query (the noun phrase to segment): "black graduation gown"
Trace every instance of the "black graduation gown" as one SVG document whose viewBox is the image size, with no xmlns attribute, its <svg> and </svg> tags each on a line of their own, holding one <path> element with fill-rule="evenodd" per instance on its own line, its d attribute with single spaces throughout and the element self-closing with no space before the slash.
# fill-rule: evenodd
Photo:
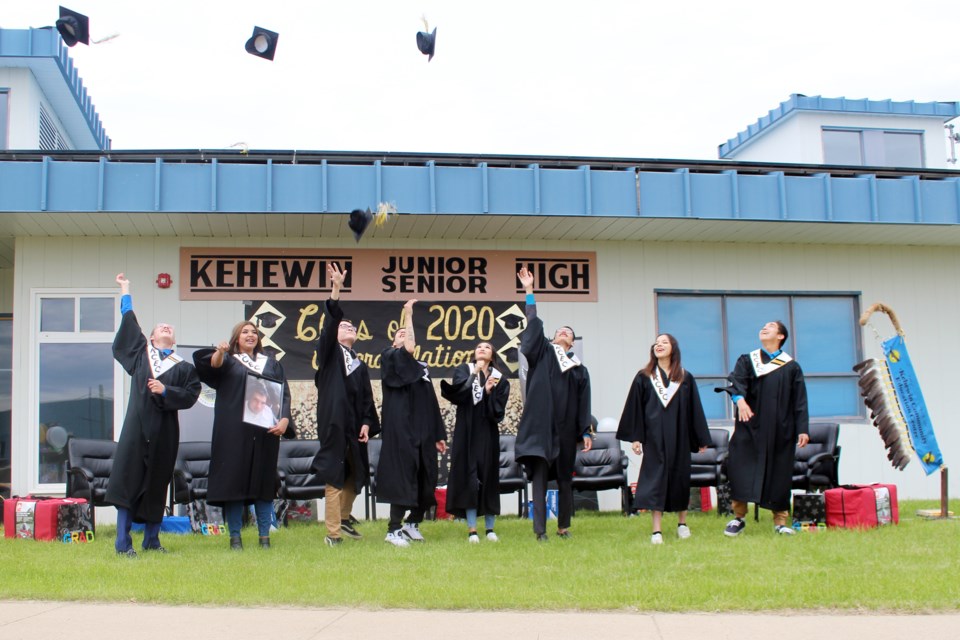
<svg viewBox="0 0 960 640">
<path fill-rule="evenodd" d="M 550 478 L 572 479 L 578 444 L 591 427 L 590 384 L 588 371 L 582 364 L 562 372 L 551 343 L 544 335 L 542 321 L 536 314 L 536 305 L 527 305 L 526 312 L 528 323 L 521 336 L 521 351 L 527 360 L 526 401 L 518 428 L 515 453 L 518 463 L 529 465 L 537 458 L 546 460 L 551 466 Z"/>
<path fill-rule="evenodd" d="M 452 443 L 450 470 L 447 483 L 446 510 L 456 517 L 464 518 L 466 509 L 476 509 L 480 515 L 496 515 L 500 513 L 499 470 L 499 424 L 503 419 L 509 395 L 509 381 L 503 376 L 489 394 L 484 391 L 482 400 L 474 405 L 472 386 L 477 375 L 471 374 L 469 365 L 463 364 L 455 369 L 451 382 L 441 381 L 441 395 L 457 407 L 456 420 Z"/>
<path fill-rule="evenodd" d="M 377 469 L 377 498 L 392 505 L 426 508 L 436 503 L 419 504 L 418 475 L 423 470 L 431 490 L 436 486 L 438 471 L 436 443 L 447 439 L 432 381 L 425 379 L 425 368 L 406 349 L 390 347 L 383 352 L 381 358 L 381 377 L 383 394 L 382 415 L 382 446 Z"/>
<path fill-rule="evenodd" d="M 227 502 L 241 501 L 250 504 L 257 500 L 273 500 L 276 494 L 279 438 L 268 433 L 266 429 L 243 423 L 245 383 L 250 370 L 229 353 L 224 353 L 222 366 L 218 368 L 211 367 L 211 358 L 216 350 L 207 348 L 194 352 L 194 361 L 201 380 L 217 391 L 214 412 L 214 421 L 211 443 L 211 459 L 208 479 L 207 502 L 220 507 Z M 269 358 L 262 373 L 264 377 L 281 381 L 283 386 L 283 402 L 282 417 L 289 419 L 284 438 L 294 438 L 296 434 L 290 410 L 291 399 L 289 388 L 281 365 L 274 358 Z"/>
<path fill-rule="evenodd" d="M 317 413 L 317 430 L 320 448 L 312 464 L 313 473 L 324 483 L 342 489 L 346 475 L 345 460 L 349 460 L 354 472 L 355 490 L 358 494 L 369 481 L 369 465 L 366 445 L 358 441 L 361 425 L 370 425 L 369 436 L 373 437 L 380 432 L 380 423 L 374 402 L 368 367 L 363 362 L 347 376 L 343 349 L 337 341 L 339 324 L 344 314 L 337 300 L 329 299 L 325 302 L 324 324 L 317 343 L 315 384 L 318 390 Z"/>
<path fill-rule="evenodd" d="M 114 357 L 131 377 L 131 385 L 127 409 L 114 460 L 105 500 L 116 506 L 134 510 L 133 519 L 137 522 L 161 523 L 167 500 L 167 488 L 172 476 L 179 444 L 179 429 L 178 410 L 191 408 L 198 398 L 201 390 L 200 381 L 193 366 L 183 360 L 156 378 L 165 385 L 165 395 L 153 394 L 146 385 L 152 376 L 147 349 L 148 342 L 132 310 L 123 314 L 113 345 Z"/>
<path fill-rule="evenodd" d="M 798 435 L 808 433 L 809 423 L 805 382 L 799 364 L 794 360 L 761 377 L 756 376 L 748 353 L 739 357 L 732 374 L 728 378 L 731 384 L 727 391 L 733 395 L 742 395 L 754 413 L 754 417 L 746 423 L 737 419 L 730 442 L 727 463 L 732 499 L 744 502 L 755 502 L 762 508 L 778 511 L 789 510 L 794 459 Z M 761 360 L 765 363 L 771 359 L 761 350 Z"/>
<path fill-rule="evenodd" d="M 690 480 L 691 454 L 712 441 L 694 377 L 686 371 L 681 382 L 670 382 L 670 386 L 680 384 L 679 388 L 667 406 L 663 406 L 649 377 L 641 371 L 636 376 L 630 388 L 617 431 L 617 439 L 628 442 L 640 442 L 643 446 L 643 455 L 634 503 L 636 509 L 674 512 L 687 510 L 690 499 Z M 666 374 L 661 370 L 661 380 L 668 381 Z"/>
</svg>

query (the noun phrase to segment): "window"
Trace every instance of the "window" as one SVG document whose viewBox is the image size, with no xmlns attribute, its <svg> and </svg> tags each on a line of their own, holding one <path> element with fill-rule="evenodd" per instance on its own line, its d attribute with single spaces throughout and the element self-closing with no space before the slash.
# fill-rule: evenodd
<svg viewBox="0 0 960 640">
<path fill-rule="evenodd" d="M 732 420 L 732 405 L 727 395 L 714 393 L 714 386 L 726 386 L 726 376 L 732 371 L 738 357 L 759 347 L 758 333 L 763 324 L 772 320 L 783 320 L 791 334 L 782 348 L 797 359 L 804 372 L 811 418 L 861 417 L 863 411 L 858 392 L 857 377 L 851 367 L 861 359 L 858 325 L 858 296 L 850 294 L 772 294 L 657 292 L 658 331 L 674 334 L 680 344 L 684 366 L 696 376 L 704 408 L 710 420 Z"/>
<path fill-rule="evenodd" d="M 112 352 L 118 302 L 114 295 L 90 295 L 37 293 L 37 342 L 35 352 L 36 381 L 34 390 L 35 428 L 31 437 L 37 454 L 35 481 L 39 488 L 65 483 L 66 441 L 70 435 L 84 438 L 113 439 L 118 378 Z"/>
<path fill-rule="evenodd" d="M 822 132 L 823 156 L 825 164 L 865 166 L 915 167 L 923 167 L 923 141 L 921 132 L 871 129 L 844 129 L 824 128 Z"/>
<path fill-rule="evenodd" d="M 6 150 L 8 146 L 8 141 L 7 137 L 8 133 L 9 97 L 9 91 L 6 89 L 0 89 L 0 150 Z"/>
</svg>

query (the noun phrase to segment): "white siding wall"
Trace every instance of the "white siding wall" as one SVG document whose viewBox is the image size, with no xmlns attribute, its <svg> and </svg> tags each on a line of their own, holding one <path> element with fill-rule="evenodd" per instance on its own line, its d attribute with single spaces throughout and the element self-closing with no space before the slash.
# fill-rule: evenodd
<svg viewBox="0 0 960 640">
<path fill-rule="evenodd" d="M 7 148 L 11 150 L 34 150 L 39 148 L 39 134 L 40 104 L 43 104 L 48 114 L 55 123 L 62 137 L 67 142 L 67 148 L 72 149 L 76 147 L 59 118 L 56 110 L 51 107 L 38 83 L 29 69 L 17 68 L 0 68 L 0 87 L 9 89 L 9 118 Z"/>
<path fill-rule="evenodd" d="M 947 162 L 948 152 L 945 129 L 941 120 L 936 118 L 905 116 L 875 115 L 856 113 L 806 112 L 800 111 L 789 117 L 729 157 L 738 161 L 779 162 L 807 164 L 824 164 L 821 131 L 822 127 L 842 127 L 872 129 L 895 129 L 923 131 L 923 139 L 925 168 L 952 169 L 956 167 Z"/>
<path fill-rule="evenodd" d="M 952 399 L 960 386 L 960 375 L 951 364 L 960 361 L 960 341 L 956 340 L 955 319 L 960 317 L 960 253 L 951 248 L 923 247 L 711 244 L 705 243 L 555 243 L 512 241 L 483 242 L 436 241 L 429 244 L 432 249 L 478 248 L 597 251 L 599 275 L 599 303 L 541 303 L 540 310 L 548 329 L 570 323 L 584 339 L 584 357 L 593 381 L 593 413 L 599 418 L 619 416 L 629 382 L 647 357 L 649 345 L 656 331 L 655 288 L 770 291 L 861 291 L 864 306 L 879 300 L 889 304 L 900 316 L 919 375 L 942 451 L 948 464 L 960 453 L 960 441 Z M 179 302 L 177 292 L 180 239 L 143 239 L 23 238 L 17 240 L 14 345 L 14 494 L 30 489 L 26 460 L 32 455 L 25 436 L 33 427 L 27 424 L 26 388 L 34 374 L 28 321 L 32 289 L 47 287 L 116 288 L 113 277 L 122 270 L 131 279 L 135 307 L 144 325 L 162 320 L 175 324 L 182 344 L 215 344 L 242 315 L 240 302 Z M 915 460 L 904 473 L 893 471 L 886 460 L 879 437 L 871 426 L 852 423 L 841 428 L 842 457 L 840 475 L 842 482 L 896 482 L 903 497 L 932 498 L 939 496 L 939 478 L 926 478 Z M 190 239 L 181 242 L 197 246 L 316 247 L 316 239 Z M 879 356 L 879 344 L 869 329 L 862 334 L 866 357 Z M 160 271 L 172 274 L 174 287 L 160 291 L 153 282 Z M 885 338 L 893 333 L 885 318 L 874 322 Z M 423 248 L 420 242 L 391 241 L 390 247 Z M 614 509 L 618 499 L 609 491 L 602 503 Z M 960 493 L 960 479 L 953 477 L 950 492 Z M 373 241 L 364 243 L 365 249 L 387 245 Z M 323 246 L 355 246 L 340 240 Z M 509 498 L 504 504 L 510 513 L 516 505 Z"/>
</svg>

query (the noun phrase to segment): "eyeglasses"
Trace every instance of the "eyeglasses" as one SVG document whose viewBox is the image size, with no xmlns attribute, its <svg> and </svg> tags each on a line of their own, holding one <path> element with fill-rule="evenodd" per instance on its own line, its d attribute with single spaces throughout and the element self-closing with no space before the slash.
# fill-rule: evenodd
<svg viewBox="0 0 960 640">
<path fill-rule="evenodd" d="M 340 329 L 356 332 L 356 328 L 352 325 L 348 323 L 342 323 L 338 325 L 339 330 Z"/>
</svg>

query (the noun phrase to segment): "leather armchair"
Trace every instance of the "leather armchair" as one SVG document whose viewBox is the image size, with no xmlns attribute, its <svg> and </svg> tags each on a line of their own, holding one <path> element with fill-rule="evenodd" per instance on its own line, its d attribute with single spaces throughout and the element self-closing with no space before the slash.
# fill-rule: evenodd
<svg viewBox="0 0 960 640">
<path fill-rule="evenodd" d="M 180 504 L 188 504 L 196 500 L 205 500 L 207 493 L 207 480 L 209 473 L 211 453 L 211 444 L 208 440 L 197 442 L 180 442 L 178 450 L 177 459 L 175 464 L 173 478 L 174 502 Z"/>
<path fill-rule="evenodd" d="M 499 490 L 501 495 L 516 492 L 518 496 L 518 514 L 521 518 L 525 516 L 528 499 L 528 485 L 526 476 L 522 467 L 515 459 L 515 445 L 516 435 L 499 435 Z"/>
<path fill-rule="evenodd" d="M 589 451 L 579 450 L 575 461 L 572 485 L 574 490 L 596 490 L 621 489 L 621 507 L 624 514 L 629 513 L 632 497 L 627 478 L 628 459 L 614 433 L 597 433 L 593 439 L 593 448 Z"/>
<path fill-rule="evenodd" d="M 369 465 L 369 481 L 367 487 L 367 493 L 365 501 L 365 518 L 369 520 L 377 520 L 376 509 L 376 497 L 377 493 L 376 488 L 376 471 L 381 451 L 382 441 L 380 438 L 370 438 L 367 443 L 367 449 Z"/>
<path fill-rule="evenodd" d="M 280 440 L 277 472 L 279 485 L 278 498 L 286 500 L 310 500 L 324 497 L 325 485 L 317 480 L 311 468 L 314 459 L 320 447 L 318 440 Z"/>
<path fill-rule="evenodd" d="M 810 440 L 806 447 L 796 449 L 794 462 L 793 481 L 793 488 L 808 491 L 812 489 L 827 489 L 839 486 L 838 475 L 840 448 L 838 444 L 839 434 L 839 423 L 810 423 L 809 428 Z"/>
<path fill-rule="evenodd" d="M 67 476 L 66 497 L 83 498 L 95 506 L 109 506 L 104 501 L 115 455 L 117 443 L 111 440 L 84 439 L 71 437 L 67 444 Z"/>
</svg>

